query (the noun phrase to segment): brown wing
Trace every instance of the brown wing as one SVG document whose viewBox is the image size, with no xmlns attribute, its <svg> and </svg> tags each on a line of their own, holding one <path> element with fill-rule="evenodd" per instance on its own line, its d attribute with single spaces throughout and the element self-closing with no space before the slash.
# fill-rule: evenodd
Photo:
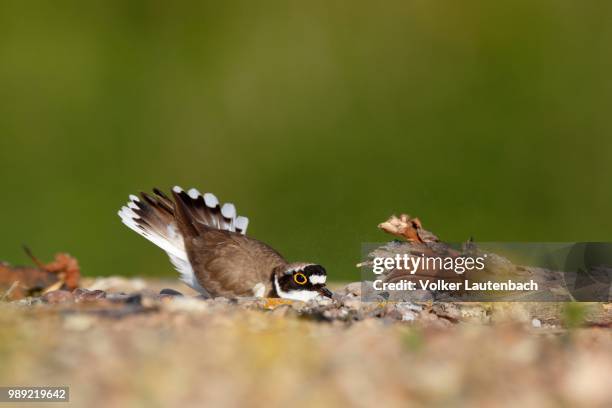
<svg viewBox="0 0 612 408">
<path fill-rule="evenodd" d="M 280 254 L 265 244 L 235 232 L 217 229 L 199 221 L 189 209 L 189 197 L 183 193 L 172 190 L 175 200 L 175 216 L 184 241 L 185 247 L 189 260 L 199 284 L 212 296 L 223 296 L 227 297 L 244 296 L 253 296 L 254 287 L 262 282 L 266 287 L 266 292 L 270 291 L 270 282 L 274 267 L 287 264 Z"/>
<path fill-rule="evenodd" d="M 268 246 L 258 241 L 245 236 L 225 231 L 215 230 L 205 227 L 200 232 L 199 236 L 192 239 L 186 245 L 189 258 L 199 283 L 213 296 L 233 297 L 238 296 L 253 296 L 253 288 L 260 283 L 266 285 L 266 294 L 271 288 L 271 278 L 274 268 L 287 264 L 282 256 Z"/>
</svg>

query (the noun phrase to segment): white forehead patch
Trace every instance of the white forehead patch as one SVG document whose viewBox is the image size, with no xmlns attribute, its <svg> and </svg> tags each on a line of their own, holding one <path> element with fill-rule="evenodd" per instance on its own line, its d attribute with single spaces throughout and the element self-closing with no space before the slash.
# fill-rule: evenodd
<svg viewBox="0 0 612 408">
<path fill-rule="evenodd" d="M 311 275 L 309 278 L 310 282 L 313 284 L 325 284 L 326 280 L 326 275 Z"/>
</svg>

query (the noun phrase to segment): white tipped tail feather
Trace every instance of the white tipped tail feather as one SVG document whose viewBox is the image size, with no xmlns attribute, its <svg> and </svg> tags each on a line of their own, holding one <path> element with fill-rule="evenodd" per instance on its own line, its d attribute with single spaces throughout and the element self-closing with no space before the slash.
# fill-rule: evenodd
<svg viewBox="0 0 612 408">
<path fill-rule="evenodd" d="M 141 198 L 134 195 L 129 196 L 130 201 L 118 213 L 122 221 L 126 226 L 164 250 L 168 255 L 172 263 L 180 274 L 180 279 L 189 286 L 205 295 L 206 292 L 197 281 L 186 252 L 182 236 L 177 226 L 174 214 L 175 206 L 174 201 L 157 189 L 153 189 L 154 196 L 141 192 Z M 199 223 L 209 227 L 224 230 L 245 235 L 248 225 L 248 217 L 238 216 L 234 204 L 226 203 L 221 208 L 218 198 L 211 193 L 202 194 L 194 188 L 186 192 L 176 185 L 173 189 L 189 212 L 189 216 Z"/>
</svg>

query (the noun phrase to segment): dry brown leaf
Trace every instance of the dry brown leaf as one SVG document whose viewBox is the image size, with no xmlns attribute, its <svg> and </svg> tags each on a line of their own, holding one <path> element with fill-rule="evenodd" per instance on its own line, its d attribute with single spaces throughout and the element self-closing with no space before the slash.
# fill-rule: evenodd
<svg viewBox="0 0 612 408">
<path fill-rule="evenodd" d="M 438 242 L 439 240 L 437 236 L 423 228 L 421 222 L 418 218 L 413 218 L 407 214 L 401 214 L 400 217 L 393 215 L 386 221 L 378 225 L 378 228 L 388 233 L 407 240 L 410 242 L 419 242 L 423 243 L 428 242 Z"/>
<path fill-rule="evenodd" d="M 54 261 L 48 264 L 44 264 L 40 261 L 25 247 L 26 252 L 36 265 L 36 267 L 20 266 L 12 266 L 7 263 L 0 263 L 0 290 L 8 290 L 10 287 L 10 293 L 6 293 L 3 297 L 9 300 L 16 300 L 40 292 L 47 292 L 59 289 L 73 290 L 79 286 L 80 272 L 78 261 L 74 258 L 67 254 L 62 253 L 56 254 Z"/>
</svg>

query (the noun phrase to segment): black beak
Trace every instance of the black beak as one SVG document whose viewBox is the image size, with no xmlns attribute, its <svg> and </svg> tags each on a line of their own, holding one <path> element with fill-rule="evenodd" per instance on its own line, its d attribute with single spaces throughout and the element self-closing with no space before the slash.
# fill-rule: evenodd
<svg viewBox="0 0 612 408">
<path fill-rule="evenodd" d="M 323 286 L 321 286 L 318 290 L 318 291 L 320 294 L 329 298 L 332 298 L 333 294 L 327 287 Z"/>
</svg>

